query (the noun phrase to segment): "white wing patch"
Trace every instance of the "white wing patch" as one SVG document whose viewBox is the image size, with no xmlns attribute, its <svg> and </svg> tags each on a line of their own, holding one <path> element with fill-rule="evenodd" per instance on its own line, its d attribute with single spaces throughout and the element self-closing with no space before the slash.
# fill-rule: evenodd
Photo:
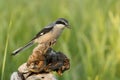
<svg viewBox="0 0 120 80">
<path fill-rule="evenodd" d="M 45 34 L 43 33 L 39 34 L 41 35 Z"/>
</svg>

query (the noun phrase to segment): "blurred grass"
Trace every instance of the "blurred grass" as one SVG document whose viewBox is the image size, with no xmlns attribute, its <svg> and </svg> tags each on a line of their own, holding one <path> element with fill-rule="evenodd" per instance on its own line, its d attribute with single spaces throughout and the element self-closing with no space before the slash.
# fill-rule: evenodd
<svg viewBox="0 0 120 80">
<path fill-rule="evenodd" d="M 69 20 L 70 24 L 71 24 L 72 30 L 65 30 L 55 46 L 54 47 L 56 50 L 64 52 L 70 58 L 71 62 L 71 68 L 70 70 L 65 72 L 61 77 L 57 76 L 61 80 L 120 80 L 120 26 L 120 0 L 66 0 L 61 0 L 59 1 L 55 0 L 49 1 L 51 0 L 0 0 L 0 62 L 0 72 L 2 72 L 3 60 L 5 54 L 4 53 L 5 46 L 7 37 L 7 33 L 9 33 L 9 40 L 6 57 L 6 61 L 4 73 L 3 80 L 9 80 L 10 76 L 12 72 L 17 70 L 18 67 L 28 59 L 28 57 L 31 53 L 33 47 L 29 49 L 14 57 L 10 56 L 11 52 L 15 49 L 19 47 L 24 45 L 26 43 L 38 32 L 45 26 L 60 17 L 63 17 Z M 13 14 L 12 26 L 9 32 L 8 31 L 9 23 L 11 18 L 11 14 Z M 2 77 L 2 73 L 0 73 L 1 78 Z"/>
<path fill-rule="evenodd" d="M 6 57 L 7 53 L 8 43 L 10 35 L 9 32 L 12 25 L 12 18 L 11 16 L 10 22 L 8 26 L 7 36 L 5 44 L 5 47 L 3 59 L 2 69 L 1 76 L 1 80 L 3 80 L 5 67 L 6 61 Z"/>
</svg>

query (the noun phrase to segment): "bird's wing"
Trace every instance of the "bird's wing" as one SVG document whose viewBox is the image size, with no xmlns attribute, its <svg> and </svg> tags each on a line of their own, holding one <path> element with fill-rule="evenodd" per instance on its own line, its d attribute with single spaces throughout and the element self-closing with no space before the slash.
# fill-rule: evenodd
<svg viewBox="0 0 120 80">
<path fill-rule="evenodd" d="M 39 37 L 47 33 L 53 29 L 54 23 L 53 23 L 49 25 L 44 28 L 38 33 L 36 35 L 31 41 L 34 40 Z"/>
<path fill-rule="evenodd" d="M 34 41 L 32 41 L 39 37 L 47 33 L 53 29 L 54 25 L 54 23 L 53 23 L 49 25 L 44 28 L 37 34 L 36 35 L 32 40 L 28 42 L 29 43 L 24 46 L 20 48 L 19 48 L 11 53 L 13 54 L 11 55 L 15 55 L 29 47 L 34 44 Z"/>
</svg>

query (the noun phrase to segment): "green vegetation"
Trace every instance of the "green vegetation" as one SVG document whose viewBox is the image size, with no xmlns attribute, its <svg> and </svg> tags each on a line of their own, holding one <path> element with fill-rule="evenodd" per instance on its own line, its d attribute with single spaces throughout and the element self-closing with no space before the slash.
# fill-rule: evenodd
<svg viewBox="0 0 120 80">
<path fill-rule="evenodd" d="M 60 17 L 63 17 L 69 20 L 70 23 L 72 28 L 71 30 L 65 29 L 62 35 L 59 39 L 57 43 L 54 47 L 56 50 L 64 52 L 70 59 L 71 63 L 71 68 L 70 70 L 65 72 L 61 77 L 58 76 L 59 80 L 120 80 L 120 0 L 58 0 L 5 0 L 0 0 L 0 74 L 1 80 L 9 80 L 10 76 L 13 71 L 16 71 L 19 66 L 27 60 L 34 46 L 28 49 L 20 54 L 15 56 L 16 57 L 11 56 L 11 52 L 16 49 L 25 44 L 38 32 L 45 26 Z"/>
</svg>

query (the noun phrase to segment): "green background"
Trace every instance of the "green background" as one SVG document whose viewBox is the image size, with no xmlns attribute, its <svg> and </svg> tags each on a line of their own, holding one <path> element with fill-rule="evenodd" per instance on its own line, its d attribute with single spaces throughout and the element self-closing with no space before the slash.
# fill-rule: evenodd
<svg viewBox="0 0 120 80">
<path fill-rule="evenodd" d="M 55 50 L 64 52 L 69 58 L 71 63 L 71 69 L 62 74 L 64 75 L 62 76 L 58 76 L 55 74 L 59 80 L 120 80 L 120 0 L 0 0 L 0 74 L 1 80 L 9 80 L 11 73 L 18 70 L 16 69 L 22 64 L 27 61 L 29 55 L 31 54 L 32 50 L 35 46 L 32 47 L 28 49 L 20 54 L 15 56 L 11 56 L 11 52 L 16 49 L 24 45 L 25 44 L 36 35 L 36 33 L 40 31 L 43 27 L 54 21 L 58 18 L 62 17 L 67 19 L 68 20 L 70 24 L 72 29 L 71 30 L 67 29 L 65 29 L 61 36 L 58 40 L 56 45 L 54 47 Z"/>
</svg>

